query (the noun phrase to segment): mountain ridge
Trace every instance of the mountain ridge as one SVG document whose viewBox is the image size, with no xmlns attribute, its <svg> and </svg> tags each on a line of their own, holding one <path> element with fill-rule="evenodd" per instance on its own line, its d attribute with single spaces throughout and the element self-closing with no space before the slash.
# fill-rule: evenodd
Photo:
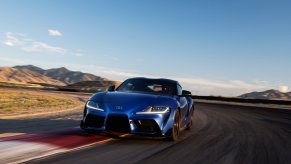
<svg viewBox="0 0 291 164">
<path fill-rule="evenodd" d="M 243 94 L 237 97 L 240 97 L 238 98 L 253 99 L 262 99 L 279 100 L 291 100 L 291 92 L 286 92 L 286 93 L 278 91 L 280 90 L 271 89 L 269 90 L 264 91 L 260 92 L 257 92 L 257 91 L 244 94 Z"/>
<path fill-rule="evenodd" d="M 72 71 L 64 67 L 47 69 L 47 70 L 37 67 L 33 65 L 24 65 L 20 66 L 15 66 L 12 68 L 23 69 L 27 69 L 38 73 L 42 75 L 47 76 L 53 79 L 60 81 L 65 84 L 71 84 L 83 81 L 99 81 L 108 80 L 105 78 L 98 76 L 88 73 L 84 73 L 79 71 Z"/>
<path fill-rule="evenodd" d="M 65 85 L 64 83 L 46 76 L 40 74 L 36 72 L 26 69 L 20 69 L 9 67 L 0 67 L 0 80 L 1 82 L 18 83 L 24 83 L 28 84 L 35 83 L 47 84 L 59 86 L 63 86 Z"/>
</svg>

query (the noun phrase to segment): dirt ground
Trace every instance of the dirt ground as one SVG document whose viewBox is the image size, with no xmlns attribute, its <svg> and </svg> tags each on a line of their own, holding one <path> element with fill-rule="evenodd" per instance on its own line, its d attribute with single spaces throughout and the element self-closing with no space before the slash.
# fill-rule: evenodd
<svg viewBox="0 0 291 164">
<path fill-rule="evenodd" d="M 80 93 L 63 92 L 53 91 L 39 90 L 19 89 L 15 89 L 7 88 L 7 90 L 15 91 L 19 91 L 32 94 L 43 95 L 48 95 L 61 98 L 70 99 L 77 103 L 75 104 L 77 105 L 64 107 L 62 109 L 55 107 L 47 109 L 42 109 L 40 110 L 36 109 L 35 112 L 32 112 L 24 114 L 18 113 L 20 114 L 10 114 L 0 115 L 0 137 L 10 136 L 15 135 L 26 133 L 35 133 L 51 131 L 65 128 L 70 127 L 74 127 L 78 126 L 82 116 L 84 105 L 87 100 L 92 94 Z"/>
</svg>

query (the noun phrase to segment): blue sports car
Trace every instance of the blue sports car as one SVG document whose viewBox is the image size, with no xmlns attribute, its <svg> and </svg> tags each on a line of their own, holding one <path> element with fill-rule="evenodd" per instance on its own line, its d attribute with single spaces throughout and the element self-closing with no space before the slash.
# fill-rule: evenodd
<svg viewBox="0 0 291 164">
<path fill-rule="evenodd" d="M 110 86 L 107 92 L 99 92 L 90 97 L 85 106 L 83 118 L 80 127 L 88 132 L 113 131 L 135 134 L 159 136 L 167 138 L 174 141 L 177 141 L 181 131 L 185 129 L 191 130 L 193 122 L 194 106 L 191 96 L 191 92 L 182 89 L 181 85 L 176 81 L 168 79 L 131 78 L 123 82 L 119 87 L 115 89 L 115 86 Z"/>
</svg>

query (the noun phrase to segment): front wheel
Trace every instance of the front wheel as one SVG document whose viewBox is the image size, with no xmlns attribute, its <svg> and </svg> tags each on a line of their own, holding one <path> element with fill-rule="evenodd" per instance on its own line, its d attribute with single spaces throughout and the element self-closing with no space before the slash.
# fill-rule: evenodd
<svg viewBox="0 0 291 164">
<path fill-rule="evenodd" d="M 178 140 L 180 133 L 180 113 L 178 109 L 174 114 L 174 118 L 173 122 L 174 120 L 172 131 L 171 129 L 171 134 L 169 139 L 172 141 L 178 141 Z"/>
<path fill-rule="evenodd" d="M 187 126 L 186 130 L 192 130 L 193 129 L 193 125 L 194 113 L 194 108 L 193 106 L 191 117 L 190 115 L 190 120 Z"/>
</svg>

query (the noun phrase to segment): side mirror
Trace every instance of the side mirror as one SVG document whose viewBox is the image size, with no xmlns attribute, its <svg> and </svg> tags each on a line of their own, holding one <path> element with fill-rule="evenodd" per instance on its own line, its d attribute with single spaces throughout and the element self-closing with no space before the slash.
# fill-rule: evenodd
<svg viewBox="0 0 291 164">
<path fill-rule="evenodd" d="M 186 90 L 182 90 L 182 96 L 191 96 L 191 92 Z"/>
<path fill-rule="evenodd" d="M 108 87 L 107 91 L 111 92 L 114 91 L 115 91 L 115 85 L 112 85 Z"/>
</svg>

